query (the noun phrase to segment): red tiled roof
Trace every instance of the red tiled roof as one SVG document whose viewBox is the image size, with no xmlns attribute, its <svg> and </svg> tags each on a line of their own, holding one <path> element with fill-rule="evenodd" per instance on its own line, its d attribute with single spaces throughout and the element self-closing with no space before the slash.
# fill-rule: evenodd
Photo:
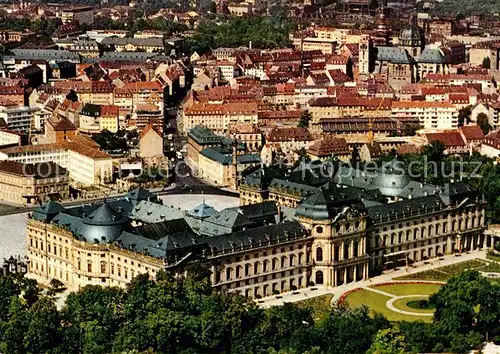
<svg viewBox="0 0 500 354">
<path fill-rule="evenodd" d="M 429 133 L 425 134 L 427 140 L 430 144 L 435 141 L 439 141 L 443 143 L 446 148 L 450 147 L 465 146 L 465 143 L 460 132 L 456 131 L 449 131 L 441 133 Z"/>
<path fill-rule="evenodd" d="M 46 123 L 50 125 L 54 131 L 76 131 L 77 129 L 75 125 L 70 121 L 65 118 L 60 118 L 52 117 L 48 119 Z"/>
<path fill-rule="evenodd" d="M 336 138 L 326 137 L 322 139 L 317 141 L 315 141 L 309 148 L 307 152 L 315 156 L 319 156 L 319 157 L 332 155 L 345 155 L 350 153 L 350 151 L 345 138 Z"/>
<path fill-rule="evenodd" d="M 267 141 L 272 142 L 297 141 L 310 141 L 314 139 L 311 134 L 306 128 L 292 127 L 288 127 L 284 128 L 275 128 L 269 133 L 267 137 Z"/>
<path fill-rule="evenodd" d="M 142 130 L 139 136 L 139 139 L 141 139 L 151 130 L 152 130 L 157 133 L 160 137 L 162 136 L 161 134 L 155 126 L 151 124 L 150 123 L 147 127 Z"/>
<path fill-rule="evenodd" d="M 481 128 L 477 125 L 467 125 L 462 127 L 461 126 L 460 130 L 464 136 L 467 141 L 480 140 L 484 140 L 485 137 L 483 132 Z"/>
</svg>

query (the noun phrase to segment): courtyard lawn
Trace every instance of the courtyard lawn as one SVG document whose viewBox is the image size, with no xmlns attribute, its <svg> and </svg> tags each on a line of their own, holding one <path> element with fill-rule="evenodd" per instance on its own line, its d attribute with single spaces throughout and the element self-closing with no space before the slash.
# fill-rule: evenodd
<svg viewBox="0 0 500 354">
<path fill-rule="evenodd" d="M 404 284 L 392 284 L 376 286 L 370 286 L 377 290 L 383 291 L 397 296 L 416 295 L 430 295 L 435 293 L 441 288 L 442 284 L 417 284 L 408 283 Z"/>
<path fill-rule="evenodd" d="M 426 270 L 428 271 L 424 271 L 406 275 L 393 278 L 395 279 L 393 280 L 420 280 L 441 281 L 447 281 L 451 276 L 450 274 L 442 272 L 435 270 Z"/>
<path fill-rule="evenodd" d="M 415 296 L 416 297 L 408 298 L 404 298 L 394 301 L 393 306 L 401 310 L 406 311 L 418 313 L 433 313 L 435 309 L 421 309 L 413 307 L 408 306 L 407 303 L 413 301 L 428 300 L 428 298 L 427 297 L 423 297 Z"/>
<path fill-rule="evenodd" d="M 459 274 L 464 271 L 468 269 L 476 269 L 482 271 L 485 266 L 487 266 L 487 262 L 482 260 L 476 259 L 466 261 L 425 271 L 419 272 L 398 277 L 394 278 L 394 280 L 427 280 L 442 281 L 446 281 L 452 277 Z"/>
<path fill-rule="evenodd" d="M 495 254 L 491 252 L 488 252 L 486 258 L 497 262 L 500 262 L 500 254 Z"/>
<path fill-rule="evenodd" d="M 485 266 L 480 268 L 479 270 L 483 272 L 500 273 L 500 263 L 498 262 L 491 262 Z"/>
<path fill-rule="evenodd" d="M 328 314 L 331 308 L 331 303 L 333 296 L 332 294 L 326 294 L 322 295 L 297 302 L 298 307 L 306 307 L 312 309 L 313 319 L 317 320 L 322 318 Z"/>
<path fill-rule="evenodd" d="M 478 259 L 474 259 L 472 260 L 458 263 L 438 268 L 436 270 L 441 271 L 452 275 L 456 275 L 459 274 L 468 269 L 478 269 L 486 265 L 487 263 L 488 262 L 484 261 Z"/>
<path fill-rule="evenodd" d="M 345 302 L 352 308 L 357 308 L 365 305 L 370 308 L 372 315 L 379 313 L 385 316 L 390 321 L 408 321 L 408 322 L 421 320 L 425 322 L 432 322 L 432 317 L 426 316 L 416 316 L 401 314 L 390 310 L 386 305 L 387 301 L 391 299 L 390 297 L 365 289 L 361 289 L 348 295 Z"/>
</svg>

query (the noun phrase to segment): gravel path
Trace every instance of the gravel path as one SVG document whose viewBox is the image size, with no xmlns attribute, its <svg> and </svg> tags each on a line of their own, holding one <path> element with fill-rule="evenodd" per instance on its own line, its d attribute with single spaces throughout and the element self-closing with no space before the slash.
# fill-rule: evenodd
<svg viewBox="0 0 500 354">
<path fill-rule="evenodd" d="M 408 298 L 423 297 L 429 298 L 429 295 L 415 295 L 395 296 L 388 300 L 386 304 L 387 308 L 395 312 L 406 315 L 415 316 L 427 316 L 429 317 L 434 316 L 434 313 L 425 313 L 419 312 L 421 313 L 407 311 L 399 309 L 394 306 L 394 302 L 400 299 Z"/>
</svg>

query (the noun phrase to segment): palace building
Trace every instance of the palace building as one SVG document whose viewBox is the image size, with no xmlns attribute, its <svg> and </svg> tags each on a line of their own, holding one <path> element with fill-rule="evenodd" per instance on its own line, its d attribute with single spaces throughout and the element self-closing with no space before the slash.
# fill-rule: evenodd
<svg viewBox="0 0 500 354">
<path fill-rule="evenodd" d="M 194 264 L 203 264 L 212 271 L 211 280 L 214 288 L 223 291 L 235 291 L 257 298 L 312 285 L 336 286 L 365 279 L 394 264 L 411 262 L 457 252 L 492 246 L 492 238 L 483 234 L 485 227 L 485 203 L 478 192 L 464 183 L 452 183 L 441 187 L 419 184 L 397 170 L 394 163 L 371 174 L 348 176 L 349 184 L 339 176 L 340 169 L 331 177 L 316 178 L 317 166 L 301 180 L 299 174 L 304 166 L 284 174 L 261 167 L 246 176 L 241 187 L 241 206 L 218 211 L 204 203 L 187 212 L 161 203 L 153 193 L 140 189 L 130 192 L 123 198 L 66 208 L 52 201 L 35 209 L 27 222 L 29 272 L 44 280 L 59 279 L 69 288 L 76 289 L 89 284 L 124 286 L 138 273 L 148 273 L 152 276 L 165 268 L 181 275 Z"/>
</svg>

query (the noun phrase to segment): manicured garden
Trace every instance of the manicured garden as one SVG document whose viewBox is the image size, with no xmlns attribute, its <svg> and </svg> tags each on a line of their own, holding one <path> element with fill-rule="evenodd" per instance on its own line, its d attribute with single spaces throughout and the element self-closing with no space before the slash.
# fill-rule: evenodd
<svg viewBox="0 0 500 354">
<path fill-rule="evenodd" d="M 468 269 L 476 269 L 480 271 L 484 271 L 483 269 L 488 266 L 488 263 L 485 261 L 477 259 L 466 261 L 425 271 L 419 272 L 398 277 L 394 278 L 394 280 L 423 280 L 442 281 L 446 281 L 452 277 L 459 274 Z"/>
<path fill-rule="evenodd" d="M 419 295 L 428 295 L 432 294 L 436 292 L 441 288 L 442 284 L 422 283 L 405 283 L 403 284 L 394 283 L 390 284 L 383 284 L 371 286 L 374 288 L 381 291 L 392 294 L 396 296 Z"/>
<path fill-rule="evenodd" d="M 397 308 L 406 311 L 418 313 L 434 313 L 435 306 L 428 302 L 428 297 L 416 296 L 415 297 L 398 299 L 399 300 L 394 301 L 393 305 Z"/>
<path fill-rule="evenodd" d="M 425 300 L 431 295 L 439 290 L 442 284 L 420 283 L 386 283 L 370 287 L 374 289 L 374 291 L 362 288 L 349 292 L 345 297 L 341 297 L 341 301 L 352 308 L 357 308 L 365 305 L 370 308 L 372 315 L 379 313 L 383 315 L 391 321 L 416 321 L 421 320 L 425 322 L 432 322 L 433 317 L 428 315 L 434 311 L 431 305 L 427 308 L 422 307 L 418 308 L 417 304 L 411 304 L 415 307 L 410 307 L 408 303 L 416 302 L 420 303 L 420 301 Z M 409 312 L 416 314 L 414 315 L 401 313 L 394 311 L 388 307 L 388 302 L 395 298 L 393 305 L 396 309 Z M 399 296 L 405 296 L 405 298 L 398 299 Z M 380 292 L 388 293 L 387 296 Z M 421 316 L 417 315 L 422 312 Z"/>
</svg>

